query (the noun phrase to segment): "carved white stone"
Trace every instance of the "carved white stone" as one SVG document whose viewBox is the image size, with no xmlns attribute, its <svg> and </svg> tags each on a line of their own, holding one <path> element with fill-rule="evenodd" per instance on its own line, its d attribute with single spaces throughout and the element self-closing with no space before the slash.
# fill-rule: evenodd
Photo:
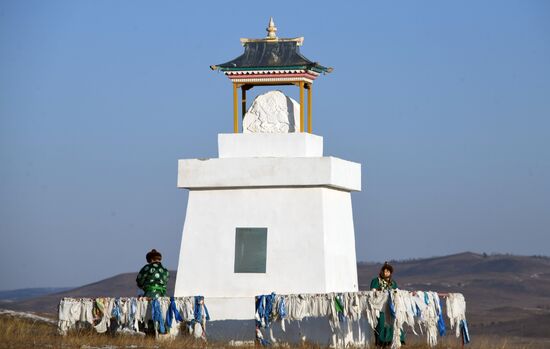
<svg viewBox="0 0 550 349">
<path fill-rule="evenodd" d="M 300 106 L 298 102 L 278 91 L 271 91 L 257 96 L 245 115 L 243 122 L 243 133 L 282 133 L 297 132 L 300 128 L 300 122 L 299 118 L 300 110 Z"/>
</svg>

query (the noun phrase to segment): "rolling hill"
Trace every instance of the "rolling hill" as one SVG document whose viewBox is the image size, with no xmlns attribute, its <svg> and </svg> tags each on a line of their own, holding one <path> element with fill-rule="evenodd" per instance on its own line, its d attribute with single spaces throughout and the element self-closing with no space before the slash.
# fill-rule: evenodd
<svg viewBox="0 0 550 349">
<path fill-rule="evenodd" d="M 550 337 L 550 258 L 537 256 L 490 255 L 470 253 L 463 253 L 449 256 L 405 261 L 389 262 L 394 265 L 396 280 L 401 289 L 416 290 L 431 290 L 441 292 L 459 292 L 464 294 L 467 302 L 467 316 L 471 331 L 491 335 L 501 335 L 523 337 Z M 365 263 L 358 266 L 360 289 L 368 289 L 370 280 L 378 271 L 380 264 Z"/>
<path fill-rule="evenodd" d="M 395 270 L 394 276 L 400 288 L 410 290 L 431 290 L 441 292 L 462 292 L 467 299 L 467 315 L 472 333 L 491 335 L 500 335 L 535 338 L 550 338 L 550 257 L 536 256 L 490 255 L 467 252 L 448 256 L 402 261 L 390 261 Z M 136 296 L 135 277 L 137 273 L 124 273 L 78 288 L 9 303 L 0 304 L 0 307 L 21 311 L 31 311 L 55 316 L 57 304 L 62 297 Z M 363 290 L 368 289 L 372 278 L 378 274 L 381 263 L 358 263 L 359 288 Z M 172 270 L 168 291 L 173 294 L 176 272 Z"/>
</svg>

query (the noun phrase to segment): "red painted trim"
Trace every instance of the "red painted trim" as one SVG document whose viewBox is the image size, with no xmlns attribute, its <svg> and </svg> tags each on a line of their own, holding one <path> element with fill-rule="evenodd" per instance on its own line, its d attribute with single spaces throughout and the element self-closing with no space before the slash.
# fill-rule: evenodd
<svg viewBox="0 0 550 349">
<path fill-rule="evenodd" d="M 286 74 L 234 74 L 228 75 L 226 76 L 230 79 L 245 79 L 250 78 L 248 79 L 267 78 L 291 78 L 302 77 L 307 78 L 313 80 L 317 78 L 317 76 L 311 74 L 305 73 L 288 73 Z"/>
</svg>

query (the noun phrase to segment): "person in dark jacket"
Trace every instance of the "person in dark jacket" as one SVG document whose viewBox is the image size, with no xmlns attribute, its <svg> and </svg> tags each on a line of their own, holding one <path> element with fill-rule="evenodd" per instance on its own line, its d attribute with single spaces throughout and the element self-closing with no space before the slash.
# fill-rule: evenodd
<svg viewBox="0 0 550 349">
<path fill-rule="evenodd" d="M 169 277 L 169 271 L 161 264 L 162 257 L 161 253 L 154 249 L 146 254 L 147 263 L 139 272 L 136 279 L 137 286 L 145 292 L 143 296 L 153 298 L 162 297 L 166 296 L 166 289 Z"/>
<path fill-rule="evenodd" d="M 378 277 L 372 279 L 370 287 L 372 290 L 385 291 L 390 291 L 398 288 L 397 283 L 392 278 L 394 268 L 386 261 L 380 270 Z M 394 329 L 391 324 L 386 323 L 386 312 L 381 310 L 375 330 L 375 342 L 378 347 L 387 347 L 391 346 L 393 339 Z M 401 332 L 400 340 L 403 345 L 405 342 L 405 334 Z"/>
</svg>

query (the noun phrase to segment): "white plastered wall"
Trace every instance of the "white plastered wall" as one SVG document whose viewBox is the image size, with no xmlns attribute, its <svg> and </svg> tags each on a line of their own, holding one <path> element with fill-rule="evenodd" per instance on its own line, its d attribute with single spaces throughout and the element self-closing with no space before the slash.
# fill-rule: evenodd
<svg viewBox="0 0 550 349">
<path fill-rule="evenodd" d="M 327 190 L 323 190 L 323 217 L 325 256 L 326 287 L 329 292 L 341 292 L 358 291 L 358 286 L 354 229 L 351 198 L 350 193 L 337 190 Z"/>
<path fill-rule="evenodd" d="M 203 295 L 209 299 L 209 307 L 214 306 L 215 302 L 212 298 L 227 298 L 232 300 L 212 313 L 217 318 L 242 318 L 244 313 L 253 314 L 253 296 L 261 294 L 276 293 L 281 294 L 338 292 L 357 291 L 353 224 L 339 224 L 352 216 L 350 193 L 327 188 L 260 188 L 262 189 L 190 190 L 186 219 L 183 233 L 175 292 L 175 296 Z M 235 227 L 268 227 L 267 242 L 266 273 L 234 273 Z M 242 301 L 237 298 L 248 298 L 249 309 L 242 309 Z M 231 314 L 229 303 L 241 304 Z"/>
<path fill-rule="evenodd" d="M 175 296 L 206 296 L 212 320 L 237 319 L 252 319 L 254 314 L 254 296 L 273 292 L 281 294 L 341 292 L 358 291 L 353 220 L 350 191 L 361 190 L 360 164 L 329 157 L 322 157 L 322 138 L 308 134 L 290 135 L 237 135 L 219 135 L 220 158 L 207 160 L 179 160 L 178 187 L 190 189 L 182 238 L 175 292 Z M 268 229 L 267 241 L 266 273 L 234 273 L 236 227 L 264 227 Z M 251 153 L 251 145 L 254 141 L 266 145 Z M 283 147 L 285 140 L 296 145 Z"/>
</svg>

